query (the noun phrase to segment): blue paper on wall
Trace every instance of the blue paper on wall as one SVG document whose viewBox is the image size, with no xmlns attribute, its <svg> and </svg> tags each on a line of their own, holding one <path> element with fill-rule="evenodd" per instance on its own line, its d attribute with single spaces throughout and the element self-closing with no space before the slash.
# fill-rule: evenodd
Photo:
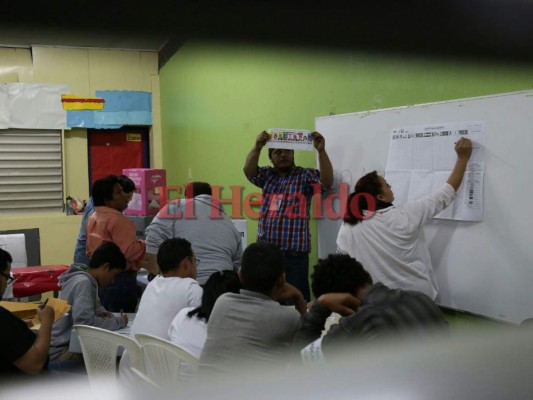
<svg viewBox="0 0 533 400">
<path fill-rule="evenodd" d="M 95 111 L 94 118 L 96 127 L 101 127 L 105 128 L 109 125 L 145 125 L 152 125 L 152 117 L 151 112 L 147 111 L 129 111 L 111 112 Z"/>
<path fill-rule="evenodd" d="M 100 111 L 101 112 L 134 111 L 152 111 L 152 95 L 150 92 L 136 91 L 96 91 L 96 97 L 100 97 L 104 98 L 105 102 L 104 110 Z"/>
<path fill-rule="evenodd" d="M 94 114 L 94 110 L 83 110 L 81 111 L 67 111 L 67 127 L 90 128 L 95 128 Z"/>
<path fill-rule="evenodd" d="M 136 91 L 96 91 L 96 97 L 100 97 L 104 98 L 105 102 L 104 110 L 67 111 L 67 126 L 72 127 L 104 129 L 115 129 L 125 125 L 152 125 L 152 95 L 150 92 Z"/>
</svg>

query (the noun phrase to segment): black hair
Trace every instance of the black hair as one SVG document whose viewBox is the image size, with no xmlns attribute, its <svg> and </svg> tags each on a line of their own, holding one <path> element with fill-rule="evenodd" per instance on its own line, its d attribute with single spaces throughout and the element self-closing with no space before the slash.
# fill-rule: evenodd
<svg viewBox="0 0 533 400">
<path fill-rule="evenodd" d="M 216 301 L 222 294 L 229 292 L 234 293 L 238 293 L 242 286 L 237 273 L 230 270 L 224 270 L 222 271 L 217 271 L 210 276 L 203 287 L 203 293 L 201 306 L 189 312 L 186 316 L 190 317 L 197 315 L 198 318 L 203 319 L 207 323 Z"/>
<path fill-rule="evenodd" d="M 160 246 L 157 255 L 157 261 L 160 270 L 163 274 L 175 269 L 178 269 L 180 262 L 188 257 L 192 257 L 193 253 L 191 243 L 185 239 L 181 238 L 171 238 L 164 241 Z"/>
<path fill-rule="evenodd" d="M 117 183 L 120 184 L 119 179 L 116 175 L 110 175 L 103 178 L 99 179 L 95 181 L 92 187 L 92 195 L 94 206 L 105 206 L 107 202 L 113 201 L 113 194 L 114 188 Z"/>
<path fill-rule="evenodd" d="M 375 210 L 383 208 L 392 204 L 381 201 L 377 197 L 382 191 L 382 184 L 379 178 L 377 171 L 372 171 L 359 179 L 355 186 L 354 192 L 348 196 L 345 214 L 343 221 L 351 225 L 355 225 L 363 220 L 363 211 L 372 208 Z M 373 198 L 375 202 L 373 205 L 368 203 L 367 198 L 369 197 Z M 354 201 L 354 197 L 359 195 L 356 204 L 352 204 Z M 355 206 L 355 210 L 351 208 Z"/>
<path fill-rule="evenodd" d="M 109 269 L 118 269 L 122 271 L 126 269 L 126 259 L 124 255 L 118 245 L 112 242 L 104 242 L 95 250 L 90 259 L 89 266 L 90 269 L 94 269 L 99 268 L 104 264 L 109 263 Z"/>
<path fill-rule="evenodd" d="M 195 197 L 199 195 L 212 195 L 212 190 L 211 186 L 207 183 L 205 182 L 192 182 L 188 184 L 187 184 L 185 188 L 185 190 L 186 198 L 190 198 Z"/>
<path fill-rule="evenodd" d="M 278 149 L 275 148 L 269 148 L 268 151 L 268 155 L 269 159 L 272 159 L 272 153 L 276 150 Z"/>
<path fill-rule="evenodd" d="M 122 187 L 123 191 L 124 192 L 128 194 L 134 192 L 136 188 L 135 184 L 128 176 L 124 175 L 119 175 L 118 178 L 119 182 Z"/>
<path fill-rule="evenodd" d="M 314 267 L 314 271 L 311 276 L 312 284 L 311 286 L 315 299 L 326 293 L 350 293 L 355 295 L 360 287 L 372 284 L 372 279 L 369 273 L 365 270 L 360 262 L 346 254 L 331 254 L 325 259 L 319 259 L 317 264 Z"/>
<path fill-rule="evenodd" d="M 8 267 L 8 263 L 12 263 L 13 261 L 11 254 L 3 249 L 0 248 L 0 272 L 2 272 L 6 271 Z"/>
<path fill-rule="evenodd" d="M 243 286 L 246 289 L 264 294 L 269 296 L 276 282 L 285 271 L 284 266 L 282 252 L 276 245 L 264 242 L 258 242 L 250 245 L 246 248 L 243 254 L 241 264 L 240 275 Z"/>
</svg>

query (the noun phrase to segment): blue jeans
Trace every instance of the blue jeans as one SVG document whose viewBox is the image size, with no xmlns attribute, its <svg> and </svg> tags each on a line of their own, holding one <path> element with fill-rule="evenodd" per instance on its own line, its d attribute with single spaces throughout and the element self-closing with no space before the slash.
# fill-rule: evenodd
<svg viewBox="0 0 533 400">
<path fill-rule="evenodd" d="M 297 288 L 301 291 L 306 301 L 310 301 L 310 289 L 308 276 L 309 272 L 309 253 L 298 253 L 287 251 L 282 251 L 285 265 L 286 277 L 286 281 Z"/>
<path fill-rule="evenodd" d="M 132 313 L 136 312 L 137 300 L 137 287 L 136 272 L 125 271 L 117 275 L 114 282 L 104 288 L 99 288 L 100 303 L 104 306 L 107 311 L 114 312 L 121 312 Z"/>
</svg>

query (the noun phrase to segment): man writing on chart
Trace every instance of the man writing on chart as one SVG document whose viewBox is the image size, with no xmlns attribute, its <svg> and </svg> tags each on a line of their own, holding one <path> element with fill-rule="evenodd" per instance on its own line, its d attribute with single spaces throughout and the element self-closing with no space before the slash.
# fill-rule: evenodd
<svg viewBox="0 0 533 400">
<path fill-rule="evenodd" d="M 294 151 L 286 149 L 269 149 L 269 157 L 273 166 L 258 167 L 258 162 L 261 150 L 270 138 L 268 132 L 264 131 L 257 136 L 255 145 L 247 156 L 243 171 L 250 182 L 262 189 L 263 201 L 259 219 L 257 241 L 268 242 L 276 245 L 282 250 L 286 271 L 286 281 L 297 287 L 303 294 L 306 300 L 310 299 L 308 276 L 308 267 L 310 247 L 309 214 L 311 199 L 314 192 L 314 185 L 320 184 L 324 188 L 329 188 L 333 183 L 333 168 L 325 149 L 325 139 L 319 132 L 312 132 L 313 144 L 318 153 L 319 163 L 319 170 L 299 167 L 294 164 Z"/>
</svg>

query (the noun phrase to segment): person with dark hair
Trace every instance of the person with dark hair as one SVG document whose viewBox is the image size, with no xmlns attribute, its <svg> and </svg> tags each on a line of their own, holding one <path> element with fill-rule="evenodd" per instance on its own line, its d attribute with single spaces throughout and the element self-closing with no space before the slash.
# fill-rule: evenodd
<svg viewBox="0 0 533 400">
<path fill-rule="evenodd" d="M 187 184 L 185 188 L 185 192 L 186 198 L 193 198 L 197 196 L 204 195 L 212 196 L 212 190 L 211 185 L 205 182 L 192 182 L 188 184 Z"/>
<path fill-rule="evenodd" d="M 271 138 L 265 130 L 257 136 L 254 147 L 247 156 L 243 170 L 246 176 L 251 183 L 262 189 L 263 200 L 258 224 L 257 241 L 263 241 L 277 245 L 282 250 L 286 271 L 287 281 L 298 288 L 303 294 L 306 300 L 310 299 L 308 272 L 309 266 L 309 253 L 311 249 L 311 237 L 309 227 L 309 216 L 312 196 L 318 188 L 327 189 L 333 184 L 333 168 L 325 149 L 325 140 L 319 132 L 312 132 L 314 146 L 318 153 L 319 169 L 304 168 L 294 165 L 294 151 L 285 149 L 269 149 L 268 154 L 273 166 L 259 167 L 258 163 L 260 155 L 262 149 Z"/>
<path fill-rule="evenodd" d="M 95 182 L 92 189 L 93 200 L 96 207 L 95 213 L 89 217 L 87 225 L 87 254 L 90 258 L 94 251 L 104 242 L 113 242 L 119 246 L 126 259 L 126 270 L 119 275 L 113 284 L 100 291 L 100 299 L 105 308 L 113 312 L 123 311 L 128 312 L 135 312 L 137 304 L 137 289 L 136 274 L 140 267 L 145 255 L 146 246 L 144 240 L 137 239 L 135 224 L 122 214 L 128 203 L 128 198 L 124 193 L 118 176 L 110 175 Z"/>
<path fill-rule="evenodd" d="M 243 362 L 248 361 L 259 363 L 274 363 L 286 356 L 291 347 L 293 338 L 299 323 L 299 314 L 305 313 L 306 304 L 301 292 L 285 281 L 282 251 L 277 246 L 267 243 L 255 243 L 248 246 L 244 252 L 239 276 L 244 288 L 238 294 L 227 293 L 219 297 L 211 314 L 207 336 L 200 360 L 200 369 L 208 373 L 224 373 L 236 363 L 236 359 Z M 292 298 L 297 305 L 298 313 L 293 306 L 284 306 L 279 303 Z"/>
<path fill-rule="evenodd" d="M 196 280 L 197 267 L 200 263 L 200 259 L 196 258 L 190 242 L 182 238 L 171 238 L 164 241 L 158 249 L 157 260 L 161 273 L 149 282 L 141 298 L 136 316 L 131 328 L 130 336 L 134 338 L 136 334 L 140 333 L 152 335 L 169 341 L 169 327 L 174 318 L 182 309 L 191 307 L 195 308 L 200 306 L 203 290 Z M 119 366 L 121 378 L 124 382 L 133 383 L 136 378 L 130 371 L 129 357 L 126 352 L 122 358 Z"/>
<path fill-rule="evenodd" d="M 242 286 L 237 273 L 233 271 L 223 270 L 225 271 L 216 272 L 211 275 L 203 287 L 202 303 L 201 306 L 194 308 L 190 307 L 182 309 L 175 317 L 170 326 L 168 333 L 170 340 L 174 343 L 187 350 L 198 358 L 200 357 L 207 335 L 207 327 L 211 313 L 218 298 L 225 293 L 238 293 Z"/>
<path fill-rule="evenodd" d="M 204 182 L 192 182 L 185 187 L 185 198 L 173 200 L 162 208 L 147 228 L 146 233 L 147 255 L 143 266 L 151 271 L 157 270 L 156 255 L 161 244 L 164 240 L 175 237 L 180 237 L 188 240 L 191 244 L 194 252 L 202 261 L 198 268 L 197 281 L 203 285 L 214 272 L 229 270 L 236 271 L 240 266 L 242 254 L 242 243 L 241 236 L 230 219 L 224 212 L 219 202 L 211 196 L 212 192 L 211 186 Z"/>
<path fill-rule="evenodd" d="M 327 258 L 318 260 L 311 276 L 311 286 L 316 300 L 310 308 L 305 319 L 302 320 L 302 325 L 295 338 L 295 343 L 303 347 L 314 340 L 319 337 L 324 328 L 325 323 L 327 319 L 331 314 L 332 310 L 324 305 L 320 300 L 326 295 L 334 293 L 349 293 L 359 300 L 363 298 L 366 292 L 373 282 L 370 275 L 356 259 L 344 254 L 330 254 Z"/>
<path fill-rule="evenodd" d="M 51 306 L 47 305 L 40 308 L 38 312 L 39 318 L 41 322 L 41 326 L 37 334 L 31 331 L 26 323 L 4 308 L 0 306 L 0 342 L 2 346 L 0 353 L 0 379 L 11 375 L 34 374 L 38 374 L 47 368 L 48 360 L 48 353 L 50 342 L 50 335 L 55 314 L 54 310 Z M 0 300 L 2 297 L 8 284 L 12 281 L 11 272 L 12 257 L 8 252 L 0 248 Z"/>
<path fill-rule="evenodd" d="M 168 340 L 168 332 L 171 322 L 180 310 L 187 307 L 197 307 L 201 305 L 202 289 L 196 280 L 197 267 L 200 263 L 200 259 L 196 258 L 191 245 L 185 238 L 172 238 L 164 241 L 159 248 L 157 259 L 161 274 L 150 281 L 142 295 L 137 314 L 132 326 L 131 335 L 138 333 L 147 333 Z"/>
<path fill-rule="evenodd" d="M 300 326 L 300 317 L 306 315 L 306 302 L 299 290 L 285 281 L 282 250 L 272 244 L 259 242 L 249 245 L 244 252 L 239 276 L 243 286 L 239 293 L 226 293 L 219 297 L 211 314 L 208 325 L 207 336 L 200 360 L 200 369 L 203 374 L 224 374 L 236 368 L 252 368 L 257 365 L 268 366 L 282 366 L 293 354 L 293 341 Z M 349 292 L 337 296 L 323 295 L 317 302 L 328 309 L 348 314 L 358 305 L 358 301 Z M 291 300 L 297 306 L 290 306 L 279 304 Z"/>
<path fill-rule="evenodd" d="M 86 253 L 86 246 L 87 238 L 86 233 L 88 218 L 94 213 L 95 209 L 93 198 L 90 197 L 85 207 L 74 253 L 74 263 L 89 265 L 89 258 Z M 126 197 L 126 205 L 130 202 L 135 190 L 135 184 L 131 179 L 124 175 L 120 175 L 118 178 L 123 190 L 123 192 Z"/>
<path fill-rule="evenodd" d="M 356 259 L 344 254 L 331 254 L 325 259 L 319 259 L 311 276 L 313 295 L 317 298 L 327 293 L 351 293 L 358 298 L 362 298 L 362 292 L 373 283 L 370 275 Z"/>
<path fill-rule="evenodd" d="M 98 288 L 107 286 L 112 283 L 118 274 L 126 269 L 126 259 L 118 246 L 111 242 L 103 242 L 94 252 L 88 266 L 81 264 L 72 264 L 68 270 L 61 274 L 58 280 L 61 289 L 59 298 L 67 301 L 71 306 L 71 310 L 55 323 L 52 332 L 52 339 L 50 349 L 50 360 L 76 360 L 80 358 L 79 354 L 73 354 L 68 351 L 72 326 L 78 324 L 87 325 L 114 331 L 126 327 L 128 320 L 127 315 L 115 316 L 107 311 L 105 307 L 100 304 L 98 293 Z"/>
<path fill-rule="evenodd" d="M 310 343 L 301 352 L 303 360 L 310 362 L 346 352 L 350 344 L 361 343 L 402 335 L 407 335 L 422 339 L 428 338 L 432 333 L 448 333 L 448 325 L 438 306 L 427 296 L 420 292 L 391 289 L 380 283 L 372 285 L 372 280 L 361 264 L 352 257 L 342 254 L 336 254 L 319 261 L 312 277 L 312 286 L 318 290 L 313 294 L 341 292 L 348 290 L 362 301 L 356 313 L 341 318 L 338 324 L 332 326 L 324 336 L 320 337 L 331 311 L 319 303 L 313 305 L 295 339 L 299 343 Z"/>
<path fill-rule="evenodd" d="M 461 184 L 472 150 L 471 140 L 463 137 L 456 143 L 455 150 L 457 154 L 456 163 L 446 183 L 433 194 L 407 203 L 400 207 L 393 207 L 394 193 L 386 180 L 374 171 L 364 176 L 356 183 L 355 192 L 347 199 L 346 216 L 338 234 L 337 241 L 338 250 L 355 258 L 365 265 L 374 280 L 393 288 L 421 291 L 434 300 L 438 294 L 438 288 L 431 262 L 429 251 L 422 235 L 423 225 L 452 203 Z"/>
<path fill-rule="evenodd" d="M 126 209 L 127 207 L 132 198 L 136 188 L 135 184 L 128 176 L 124 175 L 119 175 L 118 178 L 119 182 L 126 197 L 126 201 L 127 201 L 126 205 Z"/>
<path fill-rule="evenodd" d="M 449 328 L 447 322 L 438 306 L 425 294 L 415 291 L 396 289 L 390 289 L 381 283 L 377 283 L 369 288 L 363 298 L 357 313 L 340 319 L 339 323 L 332 326 L 326 334 L 303 349 L 301 354 L 304 361 L 312 361 L 344 354 L 351 346 L 381 340 L 393 340 L 410 339 L 419 342 L 429 339 L 436 335 L 449 335 Z"/>
</svg>

